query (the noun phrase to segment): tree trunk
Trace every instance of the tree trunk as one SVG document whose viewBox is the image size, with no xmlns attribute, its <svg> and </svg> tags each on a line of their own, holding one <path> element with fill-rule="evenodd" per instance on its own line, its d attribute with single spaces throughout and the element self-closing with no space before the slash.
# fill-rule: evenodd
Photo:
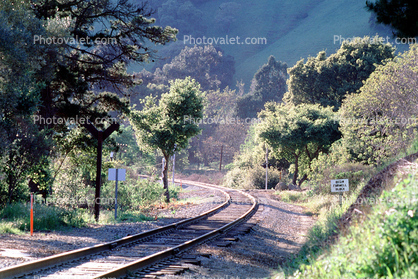
<svg viewBox="0 0 418 279">
<path fill-rule="evenodd" d="M 164 153 L 165 162 L 163 172 L 163 186 L 165 190 L 165 194 L 164 192 L 166 202 L 169 203 L 170 201 L 170 199 L 168 187 L 168 170 L 169 156 L 165 154 Z"/>
<path fill-rule="evenodd" d="M 307 181 L 307 176 L 305 173 L 304 175 L 299 181 L 298 185 L 299 189 L 301 189 L 301 185 L 306 179 Z"/>
<path fill-rule="evenodd" d="M 292 182 L 293 185 L 297 185 L 297 184 L 296 180 L 297 182 L 298 172 L 298 163 L 299 155 L 295 155 L 295 160 L 294 165 L 295 163 L 295 169 L 293 177 Z"/>
</svg>

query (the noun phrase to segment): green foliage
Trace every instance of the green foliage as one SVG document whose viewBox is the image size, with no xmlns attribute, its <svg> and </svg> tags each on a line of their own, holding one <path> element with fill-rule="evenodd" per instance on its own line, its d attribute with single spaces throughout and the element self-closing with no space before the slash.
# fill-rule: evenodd
<svg viewBox="0 0 418 279">
<path fill-rule="evenodd" d="M 356 162 L 351 162 L 350 157 L 341 139 L 332 144 L 328 153 L 320 153 L 317 158 L 312 161 L 311 166 L 311 171 L 309 175 L 310 180 L 309 182 L 316 194 L 330 194 L 330 181 L 333 179 L 349 179 L 350 191 L 357 189 L 359 185 L 363 184 L 373 173 L 373 167 Z"/>
<path fill-rule="evenodd" d="M 167 189 L 166 194 L 166 200 L 169 201 L 168 182 L 167 174 L 169 157 L 175 153 L 187 147 L 189 143 L 189 139 L 198 134 L 200 129 L 196 120 L 203 118 L 204 95 L 200 92 L 200 85 L 189 77 L 183 80 L 177 80 L 170 82 L 170 92 L 163 94 L 157 105 L 156 99 L 150 96 L 145 99 L 144 109 L 141 111 L 132 111 L 130 119 L 135 130 L 138 143 L 142 149 L 159 149 L 163 154 L 166 161 L 163 172 L 164 189 Z"/>
<path fill-rule="evenodd" d="M 415 77 L 418 73 L 418 46 L 411 46 L 410 50 L 383 66 L 378 66 L 376 70 L 365 83 L 358 94 L 354 94 L 347 96 L 340 111 L 340 122 L 344 145 L 348 148 L 352 159 L 361 162 L 371 164 L 379 164 L 407 149 L 411 142 L 416 136 L 416 132 L 418 112 L 416 105 L 418 98 L 417 90 L 418 82 Z"/>
<path fill-rule="evenodd" d="M 139 211 L 152 205 L 158 203 L 163 202 L 164 198 L 164 190 L 160 182 L 146 179 L 139 179 L 135 181 L 129 180 L 118 183 L 118 206 L 123 217 L 123 211 L 129 216 L 129 212 Z M 107 181 L 103 188 L 102 197 L 107 197 L 110 201 L 114 196 L 115 181 Z M 170 197 L 177 198 L 180 188 L 175 186 L 169 187 Z M 114 202 L 107 204 L 107 209 L 114 209 Z"/>
<path fill-rule="evenodd" d="M 309 265 L 302 266 L 299 272 L 295 274 L 295 278 L 355 278 L 415 278 L 418 274 L 418 244 L 416 240 L 418 236 L 417 193 L 417 184 L 414 177 L 410 177 L 399 184 L 390 192 L 384 192 L 380 199 L 381 203 L 377 205 L 372 214 L 363 224 L 353 227 L 351 233 L 341 239 L 338 245 L 336 245 L 326 257 Z"/>
<path fill-rule="evenodd" d="M 200 131 L 198 126 L 192 119 L 201 119 L 203 116 L 203 95 L 200 91 L 200 86 L 196 81 L 187 78 L 183 80 L 177 80 L 171 83 L 170 92 L 163 94 L 161 99 L 157 105 L 155 98 L 151 97 L 146 98 L 145 103 L 145 108 L 141 111 L 132 111 L 131 116 L 131 121 L 135 130 L 139 146 L 144 149 L 149 148 L 159 148 L 166 155 L 170 156 L 174 154 L 175 147 L 177 151 L 187 147 L 189 138 L 197 135 Z"/>
<path fill-rule="evenodd" d="M 214 90 L 222 90 L 231 85 L 235 71 L 234 66 L 234 61 L 232 57 L 223 53 L 223 52 L 212 45 L 200 46 L 196 45 L 192 47 L 185 46 L 171 61 L 160 68 L 158 68 L 152 73 L 144 70 L 136 74 L 136 78 L 141 79 L 147 87 L 147 95 L 153 94 L 155 97 L 160 95 L 170 86 L 169 81 L 177 79 L 182 79 L 188 76 L 195 80 L 200 84 L 203 91 Z M 139 93 L 143 97 L 142 89 Z"/>
<path fill-rule="evenodd" d="M 34 230 L 39 231 L 61 229 L 67 227 L 80 227 L 84 226 L 84 221 L 82 217 L 82 213 L 80 211 L 68 210 L 51 206 L 47 206 L 42 204 L 34 204 Z M 17 232 L 13 229 L 17 229 L 20 231 L 28 231 L 30 228 L 30 204 L 14 203 L 16 204 L 8 205 L 0 211 L 0 219 L 2 224 L 12 223 L 10 231 L 13 232 Z M 10 225 L 5 226 L 9 227 Z"/>
<path fill-rule="evenodd" d="M 119 133 L 115 133 L 110 136 L 111 139 L 114 139 L 118 151 L 114 153 L 114 159 L 115 159 L 123 163 L 124 166 L 141 165 L 153 165 L 155 161 L 155 157 L 154 153 L 141 151 L 137 144 L 134 131 L 132 126 L 128 124 L 126 125 L 122 124 Z"/>
<path fill-rule="evenodd" d="M 413 0 L 377 0 L 373 2 L 371 1 L 366 1 L 366 5 L 368 10 L 376 15 L 376 20 L 378 23 L 382 23 L 386 25 L 389 25 L 397 31 L 393 34 L 399 37 L 414 37 L 418 36 L 418 21 L 416 15 L 418 12 L 418 3 Z"/>
<path fill-rule="evenodd" d="M 287 68 L 287 64 L 275 60 L 274 56 L 270 56 L 267 63 L 262 66 L 255 74 L 251 85 L 252 91 L 248 94 L 238 98 L 235 110 L 236 115 L 241 118 L 255 118 L 266 102 L 270 101 L 281 102 L 283 96 L 286 91 Z"/>
<path fill-rule="evenodd" d="M 244 168 L 242 169 L 238 168 L 234 168 L 228 172 L 225 176 L 223 180 L 223 185 L 226 187 L 236 188 L 251 189 L 265 189 L 266 170 L 261 166 L 255 166 L 251 168 Z M 268 171 L 267 188 L 270 189 L 274 189 L 276 185 L 280 182 L 280 172 L 276 169 L 270 167 Z"/>
<path fill-rule="evenodd" d="M 284 97 L 284 102 L 296 105 L 304 103 L 311 104 L 320 104 L 323 106 L 332 106 L 337 110 L 345 96 L 350 93 L 355 93 L 362 87 L 363 83 L 375 69 L 377 65 L 384 63 L 385 60 L 393 58 L 395 49 L 390 45 L 378 43 L 370 43 L 371 38 L 366 37 L 362 38 L 355 38 L 351 43 L 343 43 L 337 53 L 327 57 L 324 51 L 318 53 L 317 57 L 310 57 L 305 64 L 303 59 L 297 62 L 296 65 L 289 69 L 288 90 Z M 378 42 L 379 38 L 373 37 L 374 42 Z"/>
<path fill-rule="evenodd" d="M 45 178 L 48 174 L 48 162 L 47 158 L 50 142 L 45 131 L 40 131 L 33 123 L 31 116 L 37 110 L 40 99 L 40 92 L 44 85 L 34 77 L 34 72 L 40 67 L 40 63 L 48 47 L 28 44 L 36 35 L 44 35 L 48 33 L 42 25 L 42 21 L 36 18 L 32 12 L 27 10 L 31 7 L 29 1 L 10 1 L 0 3 L 0 54 L 2 58 L 0 64 L 0 155 L 3 159 L 0 170 L 0 175 L 4 177 L 0 182 L 0 204 L 10 203 L 24 199 L 25 197 L 28 178 L 33 178 L 39 183 L 41 188 L 46 189 L 48 182 Z"/>
<path fill-rule="evenodd" d="M 299 181 L 299 187 L 306 179 L 310 169 L 312 160 L 318 156 L 322 152 L 327 152 L 333 142 L 339 139 L 341 135 L 338 129 L 338 124 L 335 120 L 334 113 L 330 107 L 324 108 L 318 105 L 309 105 L 305 104 L 296 106 L 268 103 L 265 110 L 260 113 L 260 117 L 263 121 L 257 125 L 257 132 L 260 139 L 270 146 L 277 158 L 284 158 L 289 162 L 293 163 L 293 184 L 295 184 L 299 174 L 299 169 L 303 176 Z"/>
</svg>

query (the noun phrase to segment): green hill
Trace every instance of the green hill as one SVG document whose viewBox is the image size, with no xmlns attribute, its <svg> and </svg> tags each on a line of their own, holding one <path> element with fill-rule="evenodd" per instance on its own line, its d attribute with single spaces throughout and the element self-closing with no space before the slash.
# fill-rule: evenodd
<svg viewBox="0 0 418 279">
<path fill-rule="evenodd" d="M 258 1 L 243 0 L 234 2 L 222 0 L 212 1 L 191 1 L 192 5 L 188 4 L 189 11 L 185 12 L 184 3 L 189 2 L 182 0 L 157 0 L 150 3 L 158 12 L 156 13 L 157 23 L 162 25 L 170 20 L 162 21 L 161 5 L 171 2 L 181 5 L 177 11 L 178 18 L 172 21 L 171 26 L 178 27 L 181 32 L 178 37 L 180 45 L 189 32 L 194 38 L 211 38 L 240 37 L 241 43 L 246 38 L 267 38 L 267 44 L 215 44 L 227 53 L 235 58 L 236 66 L 235 79 L 244 81 L 248 87 L 254 74 L 260 66 L 267 62 L 269 56 L 274 55 L 276 59 L 285 62 L 291 67 L 300 59 L 315 56 L 319 51 L 326 50 L 328 55 L 334 53 L 340 46 L 340 41 L 334 43 L 334 36 L 341 36 L 345 38 L 372 36 L 378 34 L 383 37 L 389 36 L 390 42 L 395 43 L 390 30 L 383 26 L 374 24 L 374 20 L 370 20 L 371 15 L 365 8 L 365 0 L 286 0 L 274 1 L 270 0 Z M 193 16 L 191 7 L 201 15 L 197 24 Z M 230 24 L 219 25 L 220 19 L 229 20 Z M 397 45 L 398 49 L 402 51 L 407 49 L 408 45 Z M 135 71 L 141 70 L 136 67 Z"/>
</svg>

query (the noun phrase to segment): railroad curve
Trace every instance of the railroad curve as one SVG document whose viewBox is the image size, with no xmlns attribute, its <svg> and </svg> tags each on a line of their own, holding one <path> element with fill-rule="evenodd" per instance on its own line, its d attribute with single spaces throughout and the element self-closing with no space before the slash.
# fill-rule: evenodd
<svg viewBox="0 0 418 279">
<path fill-rule="evenodd" d="M 25 276 L 29 278 L 79 278 L 118 278 L 130 274 L 134 271 L 143 269 L 157 263 L 182 253 L 200 244 L 219 237 L 249 218 L 257 211 L 258 205 L 257 200 L 252 196 L 242 191 L 204 183 L 182 180 L 176 180 L 176 182 L 206 188 L 216 189 L 224 194 L 225 202 L 211 210 L 192 218 L 187 219 L 159 228 L 123 238 L 110 242 L 63 253 L 26 263 L 6 268 L 0 270 L 0 278 L 13 278 Z"/>
</svg>

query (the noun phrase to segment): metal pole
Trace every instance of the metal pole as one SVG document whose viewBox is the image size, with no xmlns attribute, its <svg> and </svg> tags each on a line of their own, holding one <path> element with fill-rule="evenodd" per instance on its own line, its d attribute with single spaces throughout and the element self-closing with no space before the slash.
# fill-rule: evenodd
<svg viewBox="0 0 418 279">
<path fill-rule="evenodd" d="M 265 190 L 267 190 L 268 178 L 268 148 L 266 145 L 266 153 L 265 157 L 266 161 L 266 171 L 265 186 Z"/>
<path fill-rule="evenodd" d="M 116 171 L 115 186 L 115 220 L 117 220 L 117 201 L 118 185 L 118 170 L 116 167 Z"/>
<path fill-rule="evenodd" d="M 172 173 L 173 171 L 172 178 L 172 182 L 173 186 L 175 184 L 174 179 L 175 181 L 175 152 L 173 155 L 173 166 Z"/>
</svg>

